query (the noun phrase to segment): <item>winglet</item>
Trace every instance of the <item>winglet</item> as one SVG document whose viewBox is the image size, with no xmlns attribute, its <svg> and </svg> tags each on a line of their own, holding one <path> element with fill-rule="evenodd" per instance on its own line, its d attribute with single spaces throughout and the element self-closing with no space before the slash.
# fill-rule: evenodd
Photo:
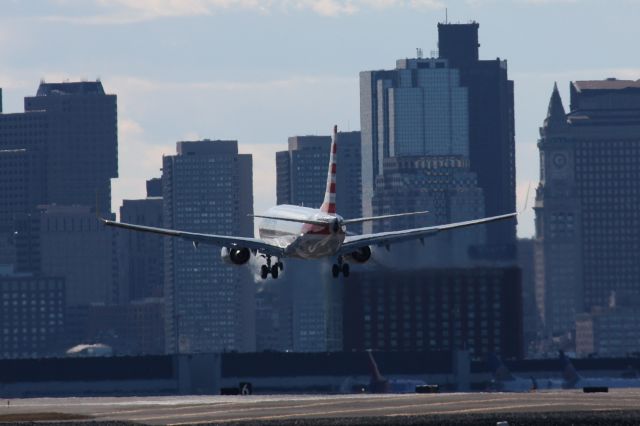
<svg viewBox="0 0 640 426">
<path fill-rule="evenodd" d="M 526 210 L 527 210 L 529 199 L 530 192 L 531 186 L 531 181 L 529 181 L 529 184 L 527 189 L 525 201 L 524 206 L 519 212 L 518 210 L 518 214 L 520 214 Z"/>
</svg>

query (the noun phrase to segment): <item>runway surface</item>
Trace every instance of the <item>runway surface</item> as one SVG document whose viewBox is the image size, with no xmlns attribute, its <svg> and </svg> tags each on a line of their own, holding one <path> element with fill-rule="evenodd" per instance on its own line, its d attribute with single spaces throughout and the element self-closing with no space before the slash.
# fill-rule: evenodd
<svg viewBox="0 0 640 426">
<path fill-rule="evenodd" d="M 633 424 L 640 423 L 640 389 L 612 389 L 609 393 L 585 394 L 580 391 L 547 391 L 535 393 L 462 393 L 440 394 L 305 396 L 288 395 L 272 396 L 209 396 L 90 398 L 47 398 L 0 400 L 0 423 L 8 421 L 65 421 L 132 422 L 147 424 L 168 424 L 172 425 L 220 423 L 277 424 L 294 424 L 409 424 L 444 423 L 459 424 L 468 421 L 495 425 L 496 419 L 511 420 L 510 424 L 539 424 L 520 421 L 516 419 L 550 419 L 548 413 L 571 420 L 575 411 L 597 420 L 587 424 L 605 424 L 616 415 L 617 423 L 626 418 Z"/>
</svg>

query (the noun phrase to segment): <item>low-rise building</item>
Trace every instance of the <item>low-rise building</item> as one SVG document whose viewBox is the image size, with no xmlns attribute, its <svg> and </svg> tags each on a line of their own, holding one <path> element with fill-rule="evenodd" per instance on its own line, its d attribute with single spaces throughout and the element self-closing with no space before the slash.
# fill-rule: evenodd
<svg viewBox="0 0 640 426">
<path fill-rule="evenodd" d="M 447 268 L 417 269 L 412 271 L 382 270 L 367 272 L 353 272 L 344 288 L 343 340 L 345 351 L 361 350 L 408 351 L 441 351 L 468 349 L 472 357 L 484 357 L 489 352 L 497 353 L 506 358 L 521 358 L 523 354 L 522 327 L 521 271 L 518 267 L 488 268 Z"/>
<path fill-rule="evenodd" d="M 30 358 L 52 356 L 60 353 L 63 348 L 59 346 L 59 340 L 64 330 L 65 298 L 65 278 L 9 274 L 0 277 L 0 358 Z"/>
</svg>

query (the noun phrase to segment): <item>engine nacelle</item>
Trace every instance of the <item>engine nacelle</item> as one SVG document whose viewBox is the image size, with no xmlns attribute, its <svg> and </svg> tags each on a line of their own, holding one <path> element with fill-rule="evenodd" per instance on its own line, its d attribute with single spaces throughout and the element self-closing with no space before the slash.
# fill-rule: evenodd
<svg viewBox="0 0 640 426">
<path fill-rule="evenodd" d="M 363 263 L 367 262 L 370 258 L 372 253 L 370 246 L 366 246 L 360 248 L 357 250 L 350 253 L 345 256 L 347 259 L 357 263 Z"/>
<path fill-rule="evenodd" d="M 250 260 L 251 255 L 251 251 L 247 248 L 231 248 L 223 247 L 221 250 L 221 257 L 223 261 L 229 264 L 238 265 L 242 265 L 246 263 Z"/>
</svg>

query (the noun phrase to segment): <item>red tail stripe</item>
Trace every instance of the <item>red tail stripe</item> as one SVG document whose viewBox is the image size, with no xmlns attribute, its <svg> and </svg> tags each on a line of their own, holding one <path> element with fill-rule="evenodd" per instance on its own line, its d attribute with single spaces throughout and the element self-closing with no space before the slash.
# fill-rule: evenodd
<svg viewBox="0 0 640 426">
<path fill-rule="evenodd" d="M 337 145 L 338 144 L 334 143 L 332 145 L 332 152 L 335 154 L 337 151 Z"/>
<path fill-rule="evenodd" d="M 331 172 L 332 174 L 336 174 L 336 170 L 337 168 L 335 163 L 333 164 L 332 164 L 331 168 Z"/>
<path fill-rule="evenodd" d="M 331 183 L 330 185 L 329 192 L 331 193 L 335 193 L 336 191 L 336 185 L 335 183 Z"/>
</svg>

